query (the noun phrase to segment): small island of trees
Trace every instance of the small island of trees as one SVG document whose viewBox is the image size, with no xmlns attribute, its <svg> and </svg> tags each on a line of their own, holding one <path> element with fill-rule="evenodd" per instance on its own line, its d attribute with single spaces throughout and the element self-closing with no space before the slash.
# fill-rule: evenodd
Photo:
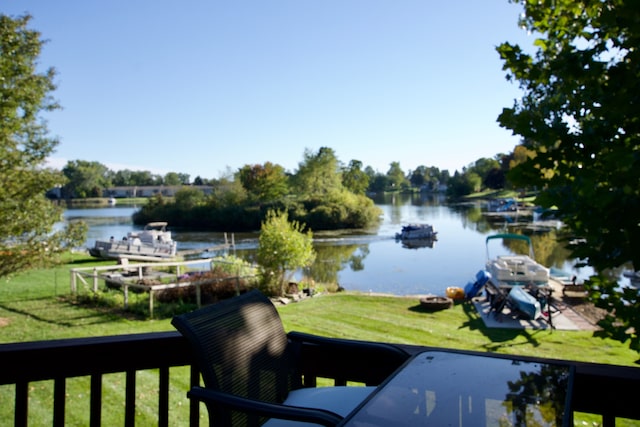
<svg viewBox="0 0 640 427">
<path fill-rule="evenodd" d="M 177 192 L 171 200 L 159 195 L 153 197 L 133 216 L 134 223 L 142 224 L 157 218 L 162 218 L 173 225 L 199 229 L 226 231 L 251 231 L 260 229 L 260 225 L 270 210 L 287 212 L 290 219 L 304 224 L 312 230 L 355 228 L 365 228 L 377 223 L 380 212 L 371 199 L 364 194 L 365 186 L 358 186 L 358 181 L 366 182 L 366 174 L 356 168 L 348 169 L 349 174 L 342 175 L 334 149 L 323 147 L 316 153 L 307 150 L 297 172 L 291 176 L 280 166 L 268 162 L 262 165 L 243 166 L 236 174 L 235 178 L 215 187 L 213 194 L 208 195 L 194 187 L 185 187 Z M 343 176 L 357 177 L 351 181 L 344 180 Z"/>
</svg>

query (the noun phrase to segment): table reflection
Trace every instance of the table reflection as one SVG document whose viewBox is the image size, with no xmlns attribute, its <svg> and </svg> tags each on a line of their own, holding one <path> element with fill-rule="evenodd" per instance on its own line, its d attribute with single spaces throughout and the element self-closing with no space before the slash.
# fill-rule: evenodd
<svg viewBox="0 0 640 427">
<path fill-rule="evenodd" d="M 389 379 L 358 409 L 344 421 L 344 425 L 353 426 L 547 426 L 571 425 L 571 417 L 569 392 L 572 380 L 572 368 L 558 364 L 538 363 L 473 355 L 436 351 L 420 353 L 411 359 Z"/>
</svg>

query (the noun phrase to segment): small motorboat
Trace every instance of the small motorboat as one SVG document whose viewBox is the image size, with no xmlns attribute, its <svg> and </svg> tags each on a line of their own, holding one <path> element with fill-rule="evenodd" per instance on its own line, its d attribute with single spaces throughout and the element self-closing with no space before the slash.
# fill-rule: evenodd
<svg viewBox="0 0 640 427">
<path fill-rule="evenodd" d="M 437 238 L 437 233 L 434 229 L 432 225 L 428 224 L 410 224 L 402 227 L 401 232 L 396 234 L 396 240 L 430 239 L 433 240 Z"/>
<path fill-rule="evenodd" d="M 487 205 L 487 211 L 492 212 L 514 212 L 518 210 L 518 204 L 516 200 L 512 198 L 500 198 L 494 199 L 489 201 Z"/>
</svg>

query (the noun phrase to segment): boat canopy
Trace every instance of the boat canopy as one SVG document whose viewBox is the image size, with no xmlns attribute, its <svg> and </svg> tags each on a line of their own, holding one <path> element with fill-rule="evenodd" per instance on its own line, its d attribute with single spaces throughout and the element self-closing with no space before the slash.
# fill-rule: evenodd
<svg viewBox="0 0 640 427">
<path fill-rule="evenodd" d="M 509 233 L 504 233 L 500 234 L 491 235 L 486 238 L 487 252 L 487 258 L 489 258 L 488 244 L 490 240 L 495 239 L 499 239 L 506 240 L 504 239 L 521 240 L 527 242 L 529 249 L 529 257 L 534 259 L 533 246 L 531 240 L 528 236 L 519 234 Z"/>
<path fill-rule="evenodd" d="M 165 233 L 169 232 L 167 230 L 168 222 L 158 221 L 154 222 L 150 222 L 145 225 L 144 230 L 145 232 L 149 231 L 154 232 L 160 232 Z"/>
</svg>

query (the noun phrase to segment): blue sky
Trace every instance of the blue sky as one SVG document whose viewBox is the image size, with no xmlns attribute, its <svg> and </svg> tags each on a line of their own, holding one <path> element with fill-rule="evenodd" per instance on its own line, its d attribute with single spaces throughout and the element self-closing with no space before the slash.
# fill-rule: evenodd
<svg viewBox="0 0 640 427">
<path fill-rule="evenodd" d="M 510 107 L 521 92 L 515 84 L 507 82 L 495 46 L 506 40 L 528 48 L 534 41 L 516 24 L 521 9 L 505 0 L 462 1 L 404 0 L 145 0 L 59 1 L 43 0 L 3 1 L 0 12 L 12 16 L 31 13 L 31 28 L 40 31 L 46 42 L 39 64 L 57 69 L 55 96 L 64 109 L 47 116 L 50 133 L 61 140 L 51 164 L 61 167 L 69 160 L 99 161 L 112 169 L 150 170 L 154 173 L 180 172 L 205 178 L 218 178 L 247 164 L 275 163 L 294 173 L 308 148 L 315 153 L 321 146 L 332 147 L 343 164 L 355 159 L 385 174 L 394 160 L 406 172 L 424 164 L 455 172 L 480 158 L 511 151 L 520 140 L 495 122 L 503 107 Z"/>
</svg>

